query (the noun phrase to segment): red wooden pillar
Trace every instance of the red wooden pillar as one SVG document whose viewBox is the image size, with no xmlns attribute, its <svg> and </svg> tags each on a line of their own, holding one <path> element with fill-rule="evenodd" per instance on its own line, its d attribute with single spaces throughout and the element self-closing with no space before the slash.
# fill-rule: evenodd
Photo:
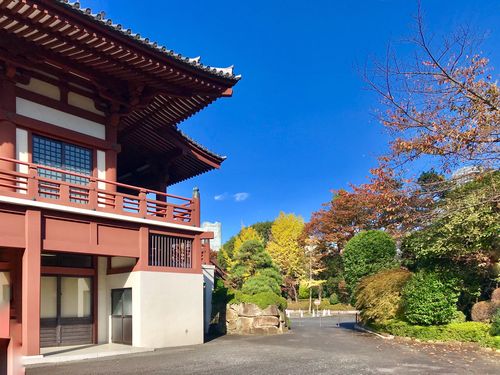
<svg viewBox="0 0 500 375">
<path fill-rule="evenodd" d="M 117 127 L 119 119 L 115 115 L 111 115 L 106 126 L 106 141 L 111 142 L 113 148 L 106 150 L 105 162 L 106 166 L 106 180 L 116 182 L 117 180 L 117 147 L 118 149 L 117 141 Z M 106 184 L 106 190 L 112 192 L 116 192 L 116 185 L 112 184 Z"/>
<path fill-rule="evenodd" d="M 197 227 L 199 227 L 201 222 L 200 203 L 200 195 L 199 190 L 196 186 L 193 190 L 193 197 L 192 195 L 193 203 L 192 220 L 192 224 Z"/>
<path fill-rule="evenodd" d="M 26 243 L 24 253 L 22 259 L 22 354 L 26 356 L 40 355 L 40 295 L 41 273 L 41 243 L 42 239 L 41 226 L 41 211 L 27 210 L 26 213 L 25 231 L 26 231 L 25 237 Z"/>
<path fill-rule="evenodd" d="M 0 120 L 0 157 L 15 159 L 16 153 L 16 125 L 9 120 L 8 122 L 5 117 Z M 0 108 L 9 113 L 15 113 L 16 107 L 15 85 L 12 81 L 5 79 L 0 79 Z M 15 167 L 13 163 L 0 160 L 0 170 L 14 170 Z"/>
<path fill-rule="evenodd" d="M 3 120 L 5 121 L 0 121 L 0 157 L 12 159 L 16 159 L 16 126 L 12 122 Z M 12 178 L 12 176 L 8 176 L 3 172 L 15 171 L 15 163 L 9 161 L 1 160 L 0 158 L 0 178 Z M 8 191 L 12 191 L 16 189 L 8 187 L 0 187 L 0 190 Z M 4 180 L 3 183 L 10 184 L 8 180 Z"/>
<path fill-rule="evenodd" d="M 149 258 L 149 227 L 144 226 L 139 229 L 139 249 L 140 255 L 136 265 L 134 268 L 134 271 L 142 271 L 147 270 Z"/>
</svg>

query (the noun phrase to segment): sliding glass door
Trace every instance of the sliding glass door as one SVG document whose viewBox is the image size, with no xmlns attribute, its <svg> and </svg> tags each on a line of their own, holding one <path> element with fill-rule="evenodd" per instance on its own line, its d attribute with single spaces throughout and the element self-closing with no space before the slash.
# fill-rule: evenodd
<svg viewBox="0 0 500 375">
<path fill-rule="evenodd" d="M 92 343 L 93 339 L 93 319 L 92 312 L 93 294 L 92 277 L 56 276 L 42 276 L 41 281 L 41 333 L 40 342 L 42 347 L 65 345 L 88 344 Z"/>
</svg>

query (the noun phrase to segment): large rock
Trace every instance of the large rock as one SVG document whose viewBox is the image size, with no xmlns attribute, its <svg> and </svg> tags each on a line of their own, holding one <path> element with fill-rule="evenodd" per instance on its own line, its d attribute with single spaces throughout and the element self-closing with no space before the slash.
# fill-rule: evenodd
<svg viewBox="0 0 500 375">
<path fill-rule="evenodd" d="M 238 331 L 242 333 L 244 333 L 251 332 L 254 325 L 254 319 L 256 318 L 250 317 L 239 317 Z"/>
<path fill-rule="evenodd" d="M 227 309 L 226 314 L 226 320 L 229 321 L 237 320 L 239 315 L 237 311 L 230 307 L 230 308 Z"/>
<path fill-rule="evenodd" d="M 243 303 L 239 304 L 228 305 L 226 311 L 226 329 L 228 334 L 258 334 L 265 335 L 283 333 L 286 327 L 285 322 L 285 314 L 276 307 L 272 305 L 262 309 L 257 305 L 250 303 Z"/>
<path fill-rule="evenodd" d="M 259 316 L 254 318 L 254 326 L 260 328 L 260 327 L 275 326 L 279 326 L 280 322 L 279 318 L 274 316 Z"/>
<path fill-rule="evenodd" d="M 266 335 L 282 333 L 282 332 L 279 331 L 278 327 L 274 326 L 270 326 L 266 327 L 255 327 L 252 332 L 253 334 Z"/>
<path fill-rule="evenodd" d="M 263 310 L 262 311 L 262 315 L 279 316 L 280 314 L 280 312 L 277 306 L 275 305 L 271 305 L 269 306 Z"/>
<path fill-rule="evenodd" d="M 249 317 L 259 316 L 263 314 L 263 311 L 256 305 L 252 303 L 242 303 L 238 305 L 239 307 L 237 311 L 240 316 L 251 316 Z"/>
</svg>

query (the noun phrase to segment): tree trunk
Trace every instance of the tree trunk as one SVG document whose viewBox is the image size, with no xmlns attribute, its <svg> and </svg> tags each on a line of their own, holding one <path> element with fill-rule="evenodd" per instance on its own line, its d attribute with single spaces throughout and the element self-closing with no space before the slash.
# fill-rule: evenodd
<svg viewBox="0 0 500 375">
<path fill-rule="evenodd" d="M 312 311 L 312 289 L 310 286 L 309 291 L 309 312 L 311 315 Z"/>
<path fill-rule="evenodd" d="M 298 294 L 297 290 L 296 285 L 292 285 L 293 292 L 294 294 L 294 298 L 295 302 L 298 302 Z"/>
</svg>

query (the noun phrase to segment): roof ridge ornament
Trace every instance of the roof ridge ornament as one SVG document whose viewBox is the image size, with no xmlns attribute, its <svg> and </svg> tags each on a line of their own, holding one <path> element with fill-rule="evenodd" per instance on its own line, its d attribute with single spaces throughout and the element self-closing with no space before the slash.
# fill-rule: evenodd
<svg viewBox="0 0 500 375">
<path fill-rule="evenodd" d="M 201 59 L 201 56 L 197 56 L 197 57 L 187 59 L 189 60 L 189 62 L 197 64 L 199 64 Z"/>
</svg>

